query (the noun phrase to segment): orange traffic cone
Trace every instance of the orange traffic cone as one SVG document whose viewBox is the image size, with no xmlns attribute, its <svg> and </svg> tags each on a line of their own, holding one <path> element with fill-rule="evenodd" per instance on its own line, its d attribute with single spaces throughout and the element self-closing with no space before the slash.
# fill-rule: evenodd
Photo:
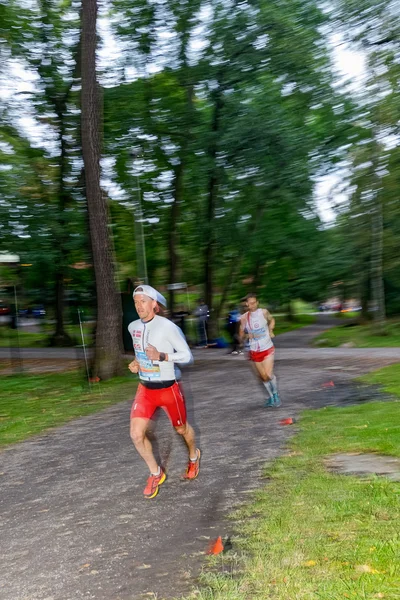
<svg viewBox="0 0 400 600">
<path fill-rule="evenodd" d="M 224 547 L 221 536 L 219 536 L 216 541 L 212 542 L 207 552 L 207 554 L 218 554 L 224 551 Z"/>
</svg>

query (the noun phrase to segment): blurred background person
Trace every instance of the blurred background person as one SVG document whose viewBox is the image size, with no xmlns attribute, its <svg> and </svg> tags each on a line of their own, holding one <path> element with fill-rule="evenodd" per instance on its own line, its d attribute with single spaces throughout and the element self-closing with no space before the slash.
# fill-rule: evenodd
<svg viewBox="0 0 400 600">
<path fill-rule="evenodd" d="M 231 304 L 227 319 L 227 330 L 231 339 L 231 352 L 233 355 L 242 354 L 241 346 L 240 335 L 239 337 L 240 329 L 240 324 L 241 312 L 235 304 Z"/>
<path fill-rule="evenodd" d="M 197 322 L 197 347 L 202 348 L 207 348 L 208 342 L 208 333 L 207 326 L 209 314 L 209 309 L 203 298 L 199 298 L 198 304 L 193 313 L 196 318 Z"/>
<path fill-rule="evenodd" d="M 186 329 L 186 323 L 185 321 L 186 317 L 190 316 L 190 312 L 186 310 L 184 306 L 180 305 L 177 310 L 173 313 L 172 318 L 173 322 L 180 328 L 185 336 L 185 338 L 187 334 Z"/>
</svg>

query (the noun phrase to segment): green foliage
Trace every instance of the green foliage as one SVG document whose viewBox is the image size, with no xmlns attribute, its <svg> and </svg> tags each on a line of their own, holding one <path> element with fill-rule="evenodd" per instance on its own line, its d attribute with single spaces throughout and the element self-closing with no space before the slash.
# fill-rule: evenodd
<svg viewBox="0 0 400 600">
<path fill-rule="evenodd" d="M 244 292 L 243 278 L 253 277 L 257 287 L 267 284 L 267 297 L 280 303 L 301 293 L 314 300 L 320 287 L 312 259 L 323 245 L 320 223 L 312 214 L 313 173 L 335 162 L 336 148 L 345 141 L 344 117 L 336 117 L 335 108 L 340 103 L 350 107 L 349 100 L 332 90 L 328 56 L 319 27 L 327 20 L 316 4 L 293 2 L 282 3 L 260 2 L 247 11 L 236 5 L 233 11 L 217 1 L 213 6 L 205 33 L 205 48 L 188 62 L 186 41 L 199 22 L 195 6 L 190 18 L 183 19 L 183 4 L 178 19 L 174 3 L 145 13 L 143 28 L 148 36 L 155 35 L 152 28 L 160 17 L 159 10 L 177 37 L 177 44 L 166 49 L 165 68 L 152 76 L 138 78 L 131 83 L 105 89 L 104 95 L 106 146 L 115 156 L 116 181 L 125 191 L 134 212 L 137 183 L 130 173 L 132 162 L 136 163 L 145 200 L 143 207 L 145 218 L 156 222 L 151 227 L 148 221 L 144 227 L 152 246 L 157 242 L 154 263 L 151 258 L 149 271 L 155 283 L 166 283 L 168 256 L 159 246 L 157 231 L 162 245 L 170 226 L 170 205 L 177 201 L 180 207 L 177 233 L 180 279 L 195 283 L 204 281 L 204 262 L 208 245 L 212 244 L 213 286 L 231 286 L 237 295 Z M 139 65 L 157 60 L 157 41 L 142 43 L 131 24 L 144 10 L 144 4 L 133 14 L 124 1 L 114 6 L 124 14 L 123 27 L 118 29 L 126 43 L 136 47 Z M 183 194 L 177 197 L 175 163 L 183 168 Z M 138 143 L 141 148 L 141 161 L 134 161 L 130 152 Z M 161 191 L 158 185 L 161 176 L 169 183 Z M 210 189 L 215 189 L 215 198 L 209 210 Z"/>
<path fill-rule="evenodd" d="M 394 45 L 397 23 L 388 17 L 388 2 L 338 0 L 328 12 L 313 0 L 259 1 L 246 5 L 216 1 L 203 8 L 200 2 L 132 3 L 125 0 L 113 0 L 108 18 L 121 53 L 116 63 L 98 72 L 103 82 L 104 146 L 104 178 L 115 186 L 109 204 L 118 281 L 143 276 L 138 246 L 143 221 L 149 278 L 157 286 L 170 283 L 170 277 L 202 287 L 209 269 L 216 317 L 227 298 L 240 297 L 251 288 L 256 288 L 264 301 L 280 306 L 299 296 L 308 301 L 320 301 L 338 290 L 344 295 L 370 300 L 371 222 L 372 197 L 380 197 L 384 218 L 383 266 L 388 312 L 400 311 L 398 187 L 400 153 L 396 147 L 385 148 L 381 136 L 393 132 L 399 116 L 397 95 L 399 70 Z M 50 143 L 36 142 L 20 128 L 14 101 L 5 100 L 0 117 L 0 150 L 3 169 L 0 184 L 1 249 L 17 252 L 31 267 L 23 271 L 23 286 L 32 297 L 54 303 L 56 282 L 61 270 L 75 302 L 89 301 L 93 293 L 92 268 L 79 271 L 70 267 L 76 263 L 90 263 L 79 126 L 79 4 L 46 0 L 28 5 L 15 0 L 2 6 L 2 51 L 6 66 L 11 58 L 20 60 L 29 74 L 36 77 L 37 85 L 25 95 L 28 107 Z M 337 29 L 354 44 L 363 44 L 373 73 L 364 91 L 354 96 L 336 82 L 326 38 Z M 325 229 L 316 214 L 313 194 L 316 178 L 344 165 L 349 165 L 348 185 L 342 184 L 352 197 L 347 210 L 340 210 L 335 228 Z M 388 171 L 377 184 L 378 169 Z"/>
<path fill-rule="evenodd" d="M 18 93 L 6 98 L 0 118 L 0 152 L 5 176 L 0 182 L 1 249 L 12 251 L 20 255 L 22 263 L 32 265 L 21 270 L 22 295 L 32 302 L 42 302 L 60 307 L 64 301 L 64 285 L 69 284 L 69 299 L 73 298 L 76 288 L 83 287 L 82 292 L 92 292 L 92 277 L 89 269 L 84 275 L 71 267 L 76 263 L 90 262 L 86 224 L 86 214 L 79 161 L 80 156 L 77 111 L 77 90 L 73 88 L 78 74 L 79 32 L 79 6 L 71 1 L 61 3 L 50 0 L 43 0 L 26 5 L 16 0 L 12 0 L 5 9 L 8 20 L 18 22 L 18 26 L 13 25 L 2 48 L 5 68 L 3 79 L 7 87 L 11 87 L 12 65 L 16 62 L 35 83 L 24 92 L 23 102 L 19 101 Z M 20 118 L 21 105 L 31 115 L 34 125 L 22 125 Z M 55 313 L 58 333 L 62 336 L 62 315 L 58 309 Z"/>
</svg>

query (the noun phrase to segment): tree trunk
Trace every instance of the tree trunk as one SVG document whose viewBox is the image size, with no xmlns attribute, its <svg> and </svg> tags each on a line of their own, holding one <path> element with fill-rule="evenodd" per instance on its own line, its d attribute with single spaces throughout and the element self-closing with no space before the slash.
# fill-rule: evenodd
<svg viewBox="0 0 400 600">
<path fill-rule="evenodd" d="M 185 128 L 185 134 L 180 153 L 180 161 L 175 170 L 174 193 L 174 201 L 171 208 L 170 219 L 170 225 L 168 242 L 169 252 L 169 283 L 176 283 L 178 273 L 179 259 L 177 251 L 178 239 L 178 233 L 177 226 L 184 194 L 183 180 L 190 136 L 190 130 L 193 120 L 193 97 L 194 93 L 193 86 L 187 80 L 187 76 L 184 75 L 181 85 L 185 87 L 186 97 L 186 106 L 187 110 Z M 186 58 L 186 48 L 188 41 L 185 37 L 186 41 L 182 43 L 180 56 L 183 66 L 183 71 L 185 74 L 187 69 Z M 175 290 L 170 290 L 169 295 L 169 305 L 171 317 L 174 311 L 175 297 Z"/>
<path fill-rule="evenodd" d="M 287 305 L 287 310 L 286 317 L 289 322 L 291 322 L 295 321 L 295 319 L 293 311 L 292 301 L 289 299 Z"/>
<path fill-rule="evenodd" d="M 217 317 L 213 310 L 213 286 L 214 264 L 215 237 L 214 230 L 214 223 L 218 189 L 218 168 L 216 162 L 218 140 L 218 136 L 220 125 L 221 114 L 223 106 L 222 89 L 219 87 L 215 93 L 215 98 L 212 123 L 211 128 L 212 133 L 211 142 L 208 151 L 208 156 L 210 163 L 210 173 L 208 185 L 207 203 L 206 242 L 204 254 L 205 301 L 208 306 L 210 315 L 208 336 L 212 340 L 217 336 L 218 328 Z"/>
<path fill-rule="evenodd" d="M 261 274 L 262 260 L 262 256 L 259 254 L 256 260 L 256 261 L 253 273 L 253 289 L 254 289 L 256 293 L 258 289 L 261 284 Z"/>
<path fill-rule="evenodd" d="M 367 264 L 363 264 L 360 286 L 360 294 L 361 310 L 360 321 L 365 324 L 369 319 L 369 311 L 370 289 L 370 275 L 368 272 L 368 260 Z"/>
<path fill-rule="evenodd" d="M 96 0 L 82 0 L 82 110 L 81 115 L 82 149 L 84 163 L 86 191 L 97 297 L 97 322 L 93 376 L 97 376 L 101 379 L 107 379 L 122 373 L 122 340 L 121 336 L 122 326 L 122 313 L 121 302 L 115 286 L 112 250 L 108 230 L 108 213 L 106 199 L 100 187 L 100 107 L 99 90 L 96 77 L 96 36 L 97 4 Z"/>
<path fill-rule="evenodd" d="M 178 256 L 177 252 L 178 236 L 177 225 L 180 212 L 180 206 L 182 201 L 183 187 L 182 183 L 184 170 L 183 159 L 184 153 L 182 152 L 181 162 L 177 166 L 175 170 L 174 195 L 174 200 L 171 207 L 170 214 L 170 219 L 168 240 L 169 256 L 169 284 L 176 283 L 178 266 Z M 170 315 L 172 315 L 174 311 L 175 297 L 174 290 L 170 288 L 169 295 L 169 305 Z"/>
<path fill-rule="evenodd" d="M 373 316 L 376 332 L 380 334 L 384 333 L 384 327 L 386 318 L 384 286 L 383 277 L 383 218 L 381 201 L 378 193 L 376 197 L 371 218 L 371 224 L 372 228 L 371 237 L 371 293 L 373 304 Z"/>
<path fill-rule="evenodd" d="M 209 181 L 208 201 L 207 212 L 207 237 L 205 249 L 204 260 L 205 299 L 205 300 L 210 312 L 209 326 L 210 338 L 213 339 L 216 335 L 217 329 L 213 312 L 213 295 L 214 255 L 215 243 L 213 227 L 213 223 L 215 212 L 217 193 L 217 178 L 214 172 Z"/>
<path fill-rule="evenodd" d="M 59 124 L 60 157 L 59 170 L 58 209 L 57 235 L 58 253 L 56 265 L 55 282 L 55 309 L 56 327 L 55 332 L 50 339 L 51 346 L 65 346 L 72 345 L 73 341 L 66 331 L 64 326 L 65 300 L 65 288 L 64 281 L 67 263 L 67 248 L 68 234 L 66 225 L 65 212 L 68 206 L 69 196 L 65 187 L 65 179 L 67 159 L 67 154 L 65 133 L 65 116 L 68 91 L 61 102 L 54 102 Z"/>
<path fill-rule="evenodd" d="M 243 255 L 232 257 L 225 279 L 225 282 L 220 300 L 217 308 L 216 309 L 216 319 L 220 318 L 222 311 L 233 282 L 238 274 L 241 264 Z"/>
<path fill-rule="evenodd" d="M 74 82 L 79 78 L 80 60 L 79 56 L 80 48 L 80 39 L 73 51 L 74 69 L 72 80 L 65 89 L 59 88 L 56 82 L 59 75 L 44 60 L 38 69 L 45 84 L 45 96 L 57 115 L 58 125 L 57 131 L 60 148 L 58 179 L 58 204 L 55 222 L 56 226 L 54 233 L 57 244 L 57 253 L 55 263 L 55 314 L 56 326 L 54 334 L 49 338 L 52 346 L 65 346 L 72 345 L 73 341 L 65 330 L 64 322 L 65 304 L 65 288 L 64 281 L 68 259 L 67 243 L 69 235 L 67 230 L 65 214 L 71 199 L 66 189 L 65 182 L 68 160 L 67 155 L 66 126 L 67 103 Z M 52 50 L 47 33 L 52 26 L 51 7 L 49 0 L 42 0 L 38 3 L 41 9 L 44 27 L 41 32 L 43 44 L 49 54 Z"/>
</svg>

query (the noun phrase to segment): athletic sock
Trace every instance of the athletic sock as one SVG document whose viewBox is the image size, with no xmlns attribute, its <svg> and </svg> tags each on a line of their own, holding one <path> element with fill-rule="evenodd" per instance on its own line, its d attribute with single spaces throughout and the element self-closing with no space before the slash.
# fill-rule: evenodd
<svg viewBox="0 0 400 600">
<path fill-rule="evenodd" d="M 274 391 L 273 393 L 272 388 L 270 384 L 272 382 L 268 381 L 264 381 L 266 382 L 263 382 L 264 387 L 265 387 L 270 398 L 271 400 L 273 397 Z"/>
<path fill-rule="evenodd" d="M 154 476 L 159 476 L 161 474 L 161 470 L 160 466 L 158 466 L 158 470 L 157 473 L 150 473 Z"/>
<path fill-rule="evenodd" d="M 270 381 L 270 387 L 272 391 L 273 394 L 278 394 L 277 383 L 276 376 L 274 375 Z"/>
</svg>

